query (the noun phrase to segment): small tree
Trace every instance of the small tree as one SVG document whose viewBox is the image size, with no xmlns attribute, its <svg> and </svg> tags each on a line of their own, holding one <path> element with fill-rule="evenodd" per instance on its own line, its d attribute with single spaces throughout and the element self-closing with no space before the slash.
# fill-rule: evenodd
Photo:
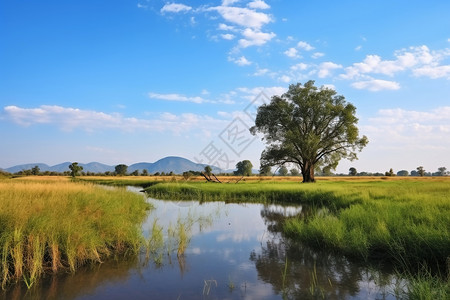
<svg viewBox="0 0 450 300">
<path fill-rule="evenodd" d="M 204 172 L 207 176 L 211 176 L 212 174 L 212 168 L 209 166 L 205 166 L 204 171 Z"/>
<path fill-rule="evenodd" d="M 149 174 L 148 175 L 148 170 L 146 169 L 144 169 L 141 174 L 143 176 L 148 176 Z"/>
<path fill-rule="evenodd" d="M 70 171 L 71 169 L 70 175 L 74 178 L 79 175 L 79 172 L 83 170 L 83 167 L 78 165 L 78 162 L 74 162 L 70 165 L 69 166 Z"/>
<path fill-rule="evenodd" d="M 288 172 L 288 170 L 284 165 L 282 166 L 281 166 L 278 172 L 279 175 L 282 176 L 287 176 Z"/>
<path fill-rule="evenodd" d="M 237 163 L 236 166 L 237 170 L 235 172 L 234 170 L 234 175 L 249 176 L 253 175 L 252 174 L 252 169 L 253 165 L 252 164 L 249 160 L 245 160 Z"/>
<path fill-rule="evenodd" d="M 397 176 L 409 176 L 409 172 L 406 170 L 401 170 L 397 172 Z"/>
<path fill-rule="evenodd" d="M 132 172 L 131 175 L 135 176 L 139 176 L 139 170 L 136 170 Z"/>
<path fill-rule="evenodd" d="M 193 176 L 193 173 L 189 171 L 185 171 L 187 172 L 183 172 L 183 174 L 182 174 L 184 179 L 187 181 L 188 180 Z"/>
<path fill-rule="evenodd" d="M 446 167 L 440 167 L 439 166 L 438 171 L 440 175 L 441 176 L 445 176 L 447 174 L 446 169 L 447 171 Z"/>
<path fill-rule="evenodd" d="M 31 174 L 34 175 L 39 175 L 40 171 L 39 165 L 38 167 L 37 165 L 31 169 Z"/>
<path fill-rule="evenodd" d="M 417 166 L 417 171 L 420 176 L 423 177 L 425 174 L 425 170 L 423 166 L 419 166 L 418 168 Z"/>
<path fill-rule="evenodd" d="M 349 169 L 349 175 L 354 176 L 358 175 L 357 174 L 357 172 L 356 168 L 352 167 Z"/>
<path fill-rule="evenodd" d="M 395 174 L 392 168 L 388 171 L 390 172 L 385 172 L 385 176 L 395 176 Z"/>
<path fill-rule="evenodd" d="M 116 166 L 115 167 L 115 171 L 116 175 L 120 175 L 122 176 L 127 174 L 127 172 L 128 166 L 124 164 L 120 164 Z"/>
</svg>

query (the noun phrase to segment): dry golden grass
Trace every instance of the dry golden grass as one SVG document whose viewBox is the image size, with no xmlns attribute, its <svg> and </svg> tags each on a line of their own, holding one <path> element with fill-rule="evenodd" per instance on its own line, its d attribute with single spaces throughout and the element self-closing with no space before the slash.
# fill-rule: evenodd
<svg viewBox="0 0 450 300">
<path fill-rule="evenodd" d="M 89 183 L 72 182 L 68 177 L 49 177 L 34 176 L 30 177 L 0 180 L 0 281 L 3 287 L 11 281 L 22 279 L 30 286 L 46 271 L 56 272 L 62 268 L 75 271 L 78 266 L 90 262 L 99 262 L 103 257 L 129 249 L 138 250 L 141 237 L 140 222 L 145 217 L 147 205 L 142 196 L 122 190 L 108 190 Z"/>
</svg>

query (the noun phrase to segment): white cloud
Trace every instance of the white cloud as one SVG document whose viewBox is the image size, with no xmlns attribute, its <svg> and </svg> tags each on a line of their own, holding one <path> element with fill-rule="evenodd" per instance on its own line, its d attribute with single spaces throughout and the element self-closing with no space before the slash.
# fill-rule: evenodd
<svg viewBox="0 0 450 300">
<path fill-rule="evenodd" d="M 222 23 L 220 23 L 218 27 L 219 30 L 229 31 L 233 31 L 235 30 L 234 26 L 227 25 Z"/>
<path fill-rule="evenodd" d="M 413 74 L 416 76 L 423 76 L 431 78 L 431 79 L 444 78 L 450 79 L 450 65 L 445 65 L 443 66 L 424 66 L 413 70 Z"/>
<path fill-rule="evenodd" d="M 396 90 L 400 89 L 400 84 L 394 81 L 381 80 L 375 79 L 370 79 L 372 80 L 361 81 L 355 82 L 351 84 L 351 86 L 357 89 L 366 89 L 370 91 L 392 90 Z"/>
<path fill-rule="evenodd" d="M 373 126 L 369 128 L 369 133 L 379 139 L 390 139 L 394 143 L 403 143 L 404 149 L 423 148 L 426 144 L 427 146 L 442 147 L 447 149 L 450 145 L 450 140 L 448 136 L 450 132 L 450 106 L 446 106 L 427 111 L 416 111 L 400 109 L 385 109 L 379 110 L 376 117 L 368 119 Z M 409 146 L 415 146 L 410 148 Z"/>
<path fill-rule="evenodd" d="M 288 83 L 292 80 L 291 79 L 289 76 L 285 75 L 282 76 L 278 79 L 283 82 Z"/>
<path fill-rule="evenodd" d="M 292 58 L 297 58 L 299 57 L 298 52 L 298 50 L 294 48 L 290 48 L 284 52 L 285 55 Z"/>
<path fill-rule="evenodd" d="M 380 74 L 389 76 L 393 76 L 397 73 L 402 71 L 411 70 L 414 75 L 419 76 L 426 76 L 432 78 L 436 78 L 449 77 L 449 65 L 440 65 L 440 62 L 445 58 L 450 56 L 450 49 L 446 49 L 438 51 L 431 51 L 427 46 L 423 45 L 424 46 L 413 47 L 399 50 L 394 52 L 395 60 L 383 60 L 379 55 L 367 55 L 365 59 L 361 62 L 355 63 L 351 66 L 346 68 L 346 73 L 341 75 L 342 78 L 347 79 L 353 79 L 361 77 L 367 74 Z"/>
<path fill-rule="evenodd" d="M 231 34 L 227 33 L 229 34 L 221 34 L 221 36 L 222 38 L 227 40 L 231 40 L 235 38 L 235 35 Z"/>
<path fill-rule="evenodd" d="M 298 41 L 297 47 L 306 51 L 310 51 L 314 49 L 315 49 L 315 48 L 306 42 L 302 41 L 300 41 L 299 43 Z"/>
<path fill-rule="evenodd" d="M 268 73 L 269 71 L 269 69 L 265 68 L 261 69 L 257 69 L 257 71 L 252 75 L 257 76 L 262 76 Z"/>
<path fill-rule="evenodd" d="M 217 11 L 222 17 L 222 18 L 231 23 L 247 28 L 260 29 L 264 25 L 272 22 L 271 16 L 265 13 L 259 12 L 246 8 L 239 7 L 221 6 L 213 7 L 205 9 L 208 11 Z"/>
<path fill-rule="evenodd" d="M 320 78 L 324 78 L 330 76 L 331 76 L 333 70 L 342 68 L 342 65 L 337 64 L 332 62 L 324 62 L 319 65 L 318 77 Z"/>
<path fill-rule="evenodd" d="M 291 66 L 290 69 L 294 71 L 303 70 L 301 71 L 308 69 L 309 67 L 310 66 L 304 63 L 298 63 L 298 64 Z"/>
<path fill-rule="evenodd" d="M 254 9 L 268 9 L 271 7 L 268 4 L 261 0 L 256 0 L 247 4 L 248 7 Z"/>
<path fill-rule="evenodd" d="M 222 3 L 223 6 L 228 6 L 240 1 L 241 0 L 223 0 Z"/>
<path fill-rule="evenodd" d="M 242 56 L 238 58 L 230 57 L 227 59 L 232 62 L 240 66 L 244 66 L 251 65 L 251 61 L 250 61 L 244 56 Z"/>
<path fill-rule="evenodd" d="M 213 128 L 218 130 L 227 125 L 226 121 L 212 118 L 212 117 L 188 113 L 183 113 L 179 115 L 175 115 L 171 113 L 162 113 L 157 118 L 151 119 L 140 119 L 132 117 L 125 117 L 117 113 L 108 113 L 67 107 L 43 105 L 37 108 L 23 108 L 15 106 L 5 106 L 4 110 L 6 117 L 15 123 L 24 126 L 30 126 L 38 124 L 44 124 L 56 126 L 65 131 L 70 131 L 76 129 L 80 129 L 88 132 L 92 132 L 102 130 L 117 130 L 125 132 L 133 132 L 139 130 L 158 132 L 168 131 L 177 134 L 194 130 L 200 130 Z"/>
<path fill-rule="evenodd" d="M 314 59 L 316 59 L 324 56 L 325 54 L 321 52 L 316 52 L 314 53 L 310 56 Z"/>
<path fill-rule="evenodd" d="M 166 3 L 161 9 L 161 13 L 173 13 L 186 12 L 191 10 L 193 8 L 191 7 L 183 4 L 177 3 Z"/>
<path fill-rule="evenodd" d="M 174 93 L 164 94 L 162 94 L 150 92 L 151 93 L 148 93 L 149 98 L 154 99 L 164 100 L 171 101 L 191 102 L 195 103 L 199 103 L 208 102 L 208 101 L 202 98 L 197 96 L 195 97 L 189 97 L 182 95 Z"/>
<path fill-rule="evenodd" d="M 355 46 L 355 51 L 360 51 L 362 48 L 361 44 L 360 46 L 359 44 L 356 48 Z"/>
<path fill-rule="evenodd" d="M 246 28 L 242 33 L 242 34 L 245 38 L 239 40 L 239 46 L 243 48 L 245 48 L 251 46 L 260 46 L 266 43 L 276 36 L 274 33 L 265 33 L 258 30 L 254 30 L 250 28 Z"/>
</svg>

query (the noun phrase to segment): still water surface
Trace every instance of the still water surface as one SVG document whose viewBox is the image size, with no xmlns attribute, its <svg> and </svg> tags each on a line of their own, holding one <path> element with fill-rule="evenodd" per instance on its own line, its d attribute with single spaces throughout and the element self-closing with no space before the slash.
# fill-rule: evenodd
<svg viewBox="0 0 450 300">
<path fill-rule="evenodd" d="M 1 299 L 185 299 L 394 299 L 393 290 L 403 283 L 387 272 L 350 262 L 342 256 L 314 250 L 284 238 L 280 233 L 280 224 L 285 217 L 304 213 L 304 207 L 254 204 L 227 204 L 223 202 L 211 202 L 207 203 L 168 201 L 147 199 L 155 207 L 142 227 L 147 239 L 156 238 L 155 228 L 159 228 L 163 238 L 161 245 L 150 252 L 142 251 L 139 257 L 113 260 L 79 270 L 75 273 L 48 277 L 41 280 L 40 284 L 28 291 L 23 287 L 17 287 L 1 293 Z M 183 254 L 178 255 L 177 246 L 180 239 L 177 229 L 179 225 L 184 225 L 189 242 Z"/>
</svg>

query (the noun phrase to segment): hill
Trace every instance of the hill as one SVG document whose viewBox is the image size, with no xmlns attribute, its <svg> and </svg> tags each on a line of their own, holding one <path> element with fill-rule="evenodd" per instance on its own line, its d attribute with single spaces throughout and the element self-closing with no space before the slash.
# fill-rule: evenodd
<svg viewBox="0 0 450 300">
<path fill-rule="evenodd" d="M 130 173 L 136 170 L 141 172 L 145 169 L 151 174 L 158 172 L 163 172 L 167 173 L 172 172 L 176 174 L 181 174 L 186 171 L 192 170 L 193 171 L 201 171 L 205 169 L 206 164 L 199 164 L 182 157 L 170 156 L 161 159 L 153 163 L 143 162 L 138 163 L 128 166 L 128 172 Z M 52 172 L 60 172 L 69 171 L 69 166 L 72 162 L 65 162 L 52 166 L 42 163 L 31 163 L 19 165 L 4 169 L 6 171 L 10 173 L 16 173 L 23 170 L 29 170 L 36 166 L 38 166 L 41 172 L 49 171 Z M 86 172 L 103 173 L 107 171 L 113 172 L 115 170 L 115 166 L 108 165 L 97 162 L 91 162 L 86 164 L 82 163 L 78 164 L 83 167 L 83 171 Z M 223 172 L 220 168 L 213 166 L 212 167 L 213 172 L 218 173 Z"/>
</svg>

